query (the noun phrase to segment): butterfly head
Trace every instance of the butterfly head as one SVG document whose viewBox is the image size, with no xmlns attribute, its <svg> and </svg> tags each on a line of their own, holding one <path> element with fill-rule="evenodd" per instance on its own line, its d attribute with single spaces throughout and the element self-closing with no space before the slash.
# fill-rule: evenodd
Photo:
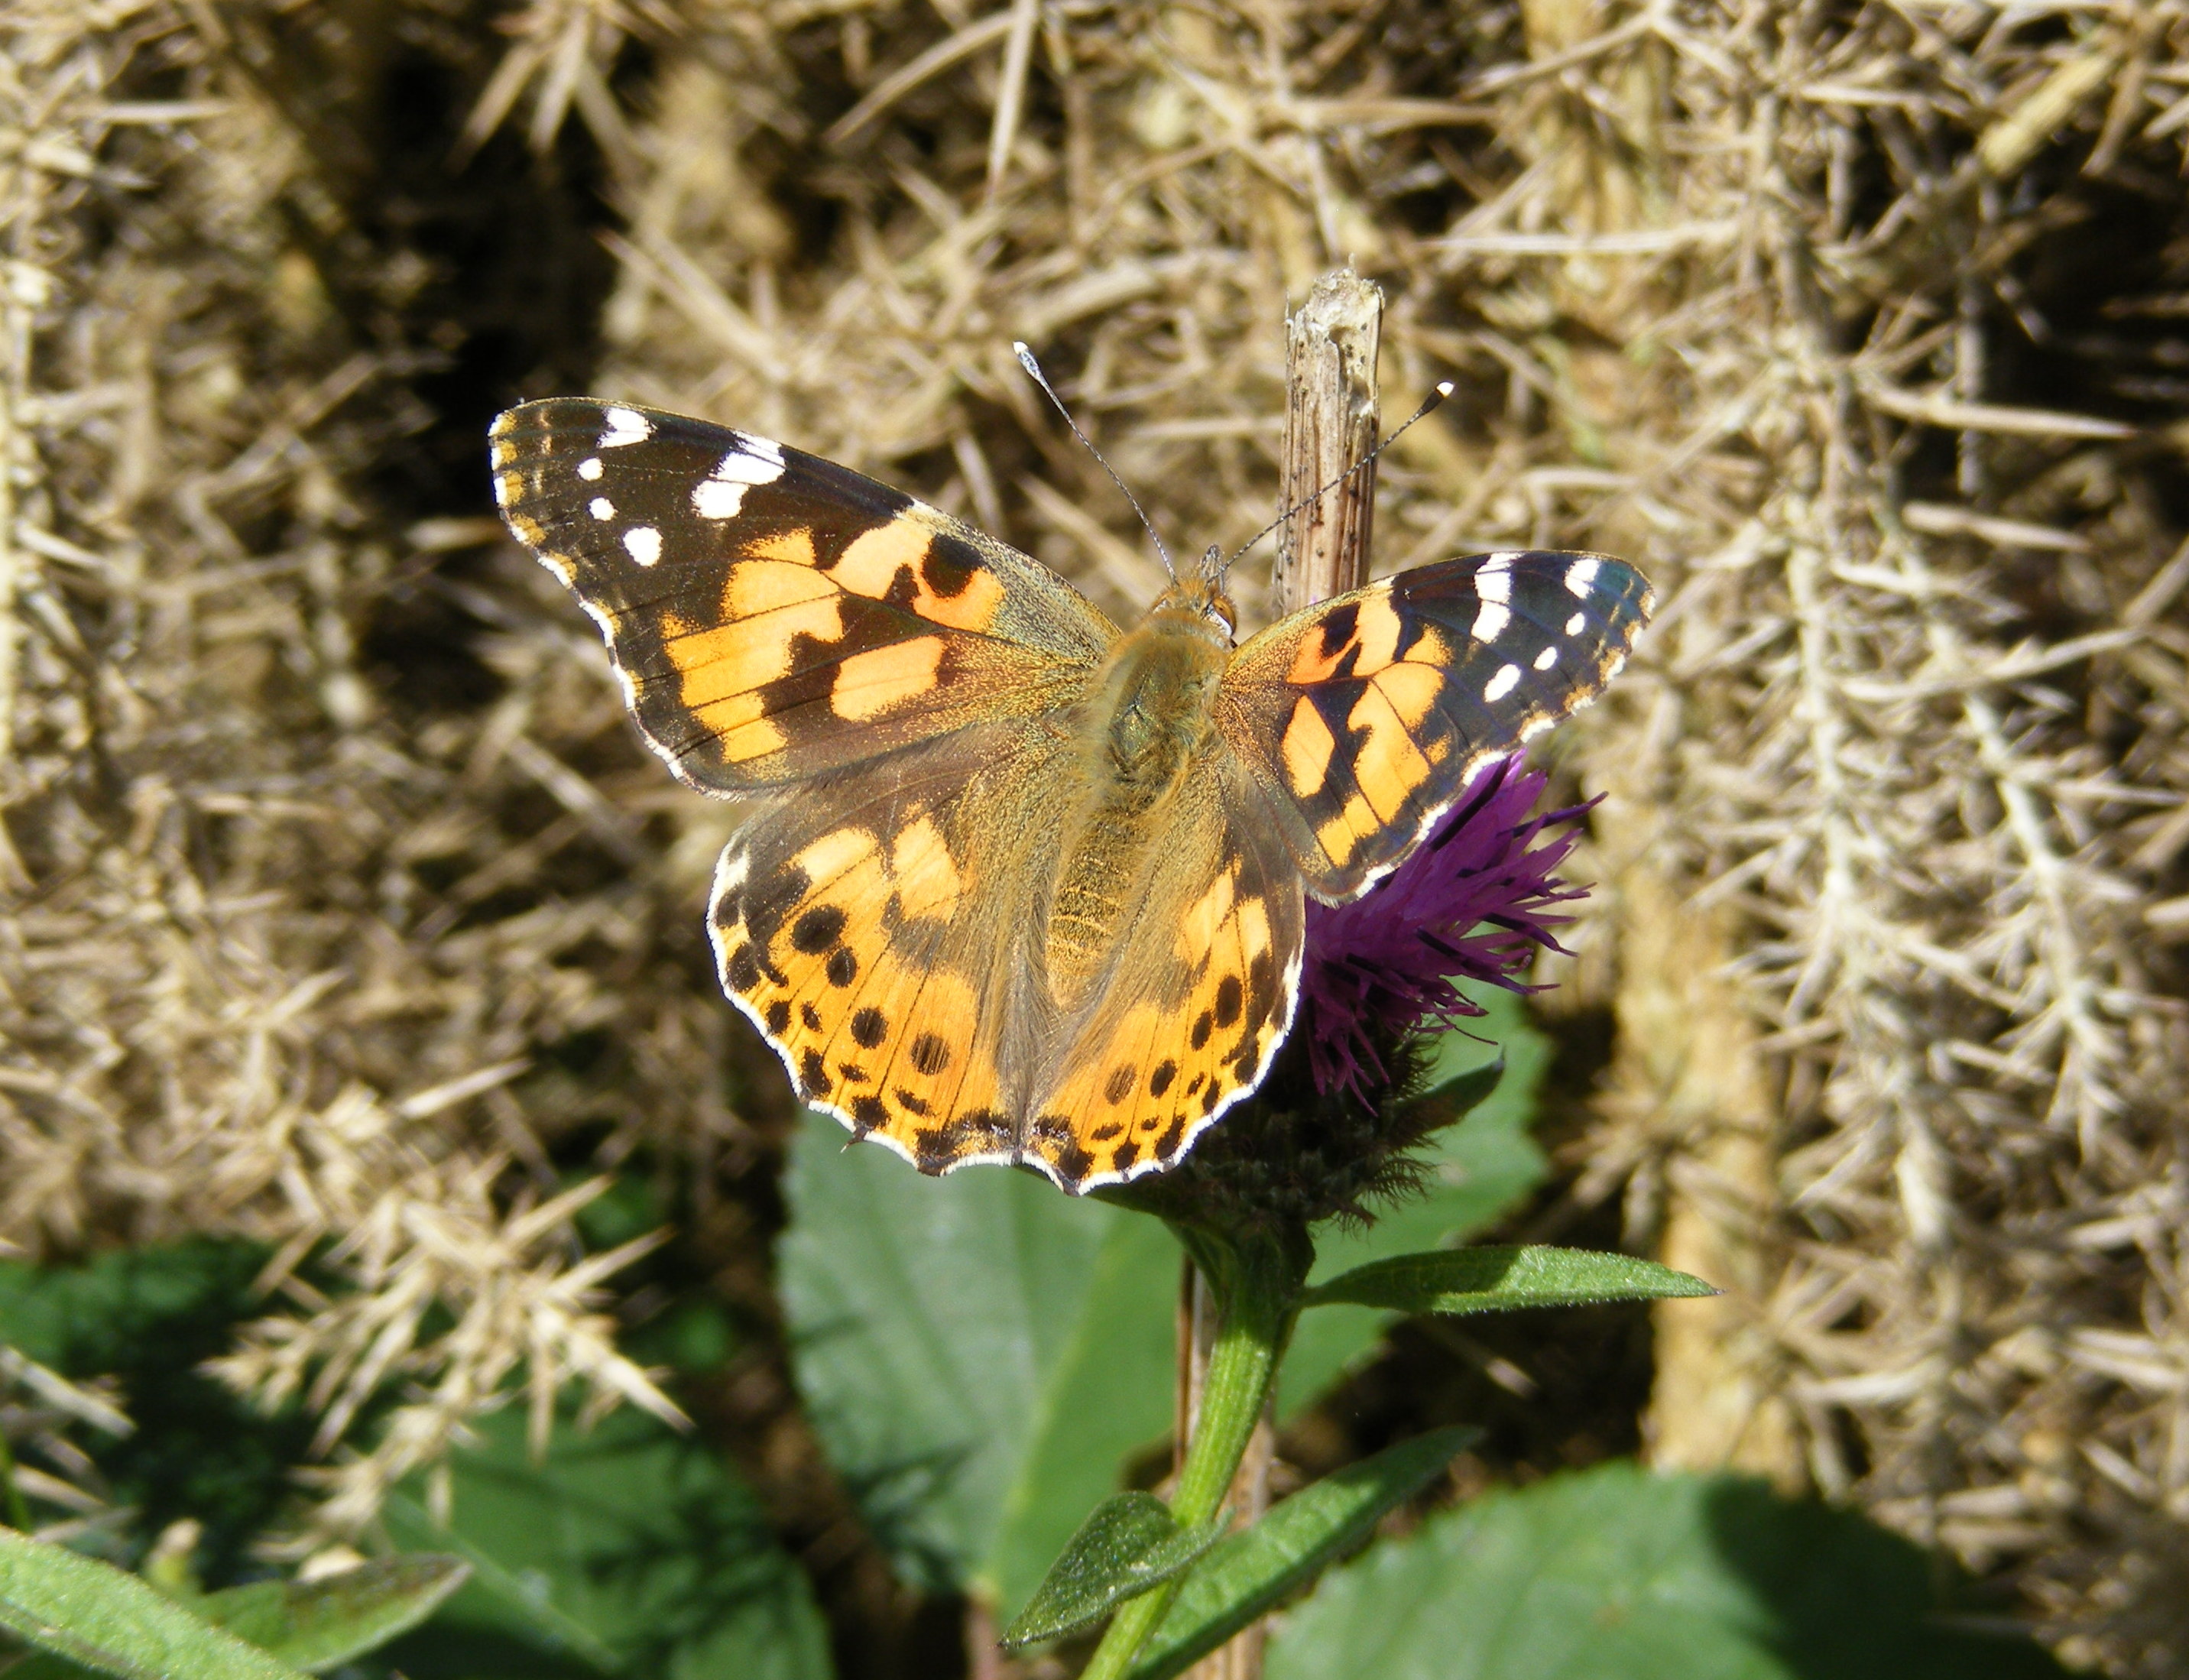
<svg viewBox="0 0 2189 1680">
<path fill-rule="evenodd" d="M 1177 578 L 1151 607 L 1150 615 L 1173 614 L 1193 619 L 1215 633 L 1227 645 L 1230 644 L 1237 623 L 1236 611 L 1226 587 L 1227 563 L 1219 548 L 1213 545 L 1204 553 L 1198 577 Z"/>
</svg>

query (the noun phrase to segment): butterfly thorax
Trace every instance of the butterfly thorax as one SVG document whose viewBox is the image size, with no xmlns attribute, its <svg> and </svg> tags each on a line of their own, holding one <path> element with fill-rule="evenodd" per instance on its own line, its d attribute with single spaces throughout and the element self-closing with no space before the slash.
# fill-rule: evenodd
<svg viewBox="0 0 2189 1680">
<path fill-rule="evenodd" d="M 1065 820 L 1055 896 L 1047 926 L 1047 964 L 1051 988 L 1059 1004 L 1069 1009 L 1096 976 L 1138 895 L 1139 882 L 1196 760 L 1211 749 L 1216 736 L 1214 703 L 1230 643 L 1225 625 L 1200 613 L 1160 603 L 1139 626 L 1118 639 L 1073 727 L 1087 756 L 1082 800 Z"/>
</svg>

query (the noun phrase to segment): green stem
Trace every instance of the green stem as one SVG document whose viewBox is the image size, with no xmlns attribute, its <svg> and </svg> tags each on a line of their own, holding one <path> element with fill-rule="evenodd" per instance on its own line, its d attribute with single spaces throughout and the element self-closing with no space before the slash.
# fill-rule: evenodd
<svg viewBox="0 0 2189 1680">
<path fill-rule="evenodd" d="M 1304 1242 L 1270 1237 L 1249 1238 L 1236 1247 L 1205 1233 L 1180 1229 L 1179 1235 L 1208 1277 L 1219 1305 L 1219 1319 L 1185 1460 L 1169 1504 L 1181 1527 L 1198 1527 L 1219 1514 L 1257 1423 L 1297 1311 L 1308 1257 Z M 1129 1601 L 1118 1609 L 1081 1680 L 1123 1680 L 1143 1643 L 1167 1610 L 1180 1583 L 1174 1580 Z"/>
<path fill-rule="evenodd" d="M 31 1520 L 27 1507 L 16 1480 L 14 1462 L 4 1434 L 0 1432 L 0 1515 L 8 1526 L 26 1533 L 31 1530 Z"/>
</svg>

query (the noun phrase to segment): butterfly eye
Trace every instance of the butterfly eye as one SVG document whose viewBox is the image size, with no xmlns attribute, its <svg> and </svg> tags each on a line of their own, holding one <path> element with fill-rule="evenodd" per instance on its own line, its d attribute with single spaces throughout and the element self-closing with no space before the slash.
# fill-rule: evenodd
<svg viewBox="0 0 2189 1680">
<path fill-rule="evenodd" d="M 1235 607 L 1228 594 L 1220 589 L 1213 589 L 1208 595 L 1206 609 L 1209 616 L 1219 623 L 1228 637 L 1236 632 L 1237 617 Z"/>
</svg>

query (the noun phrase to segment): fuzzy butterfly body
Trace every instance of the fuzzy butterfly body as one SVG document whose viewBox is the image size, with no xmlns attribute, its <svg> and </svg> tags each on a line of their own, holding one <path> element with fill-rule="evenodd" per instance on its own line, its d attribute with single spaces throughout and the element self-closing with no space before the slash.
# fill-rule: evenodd
<svg viewBox="0 0 2189 1680">
<path fill-rule="evenodd" d="M 1315 605 L 1233 648 L 1230 608 L 1215 577 L 1174 585 L 1125 633 L 1039 563 L 928 506 L 838 465 L 744 433 L 620 404 L 551 399 L 505 412 L 491 428 L 491 466 L 504 518 L 600 625 L 642 734 L 682 780 L 749 806 L 717 868 L 710 918 L 723 986 L 779 1053 L 801 1097 L 934 1173 L 981 1161 L 1031 1164 L 1072 1192 L 1164 1168 L 1263 1079 L 1292 1021 L 1302 959 L 1304 899 L 1350 900 L 1401 862 L 1481 767 L 1594 697 L 1622 664 L 1650 604 L 1640 574 L 1604 556 L 1512 551 L 1432 564 Z"/>
</svg>

